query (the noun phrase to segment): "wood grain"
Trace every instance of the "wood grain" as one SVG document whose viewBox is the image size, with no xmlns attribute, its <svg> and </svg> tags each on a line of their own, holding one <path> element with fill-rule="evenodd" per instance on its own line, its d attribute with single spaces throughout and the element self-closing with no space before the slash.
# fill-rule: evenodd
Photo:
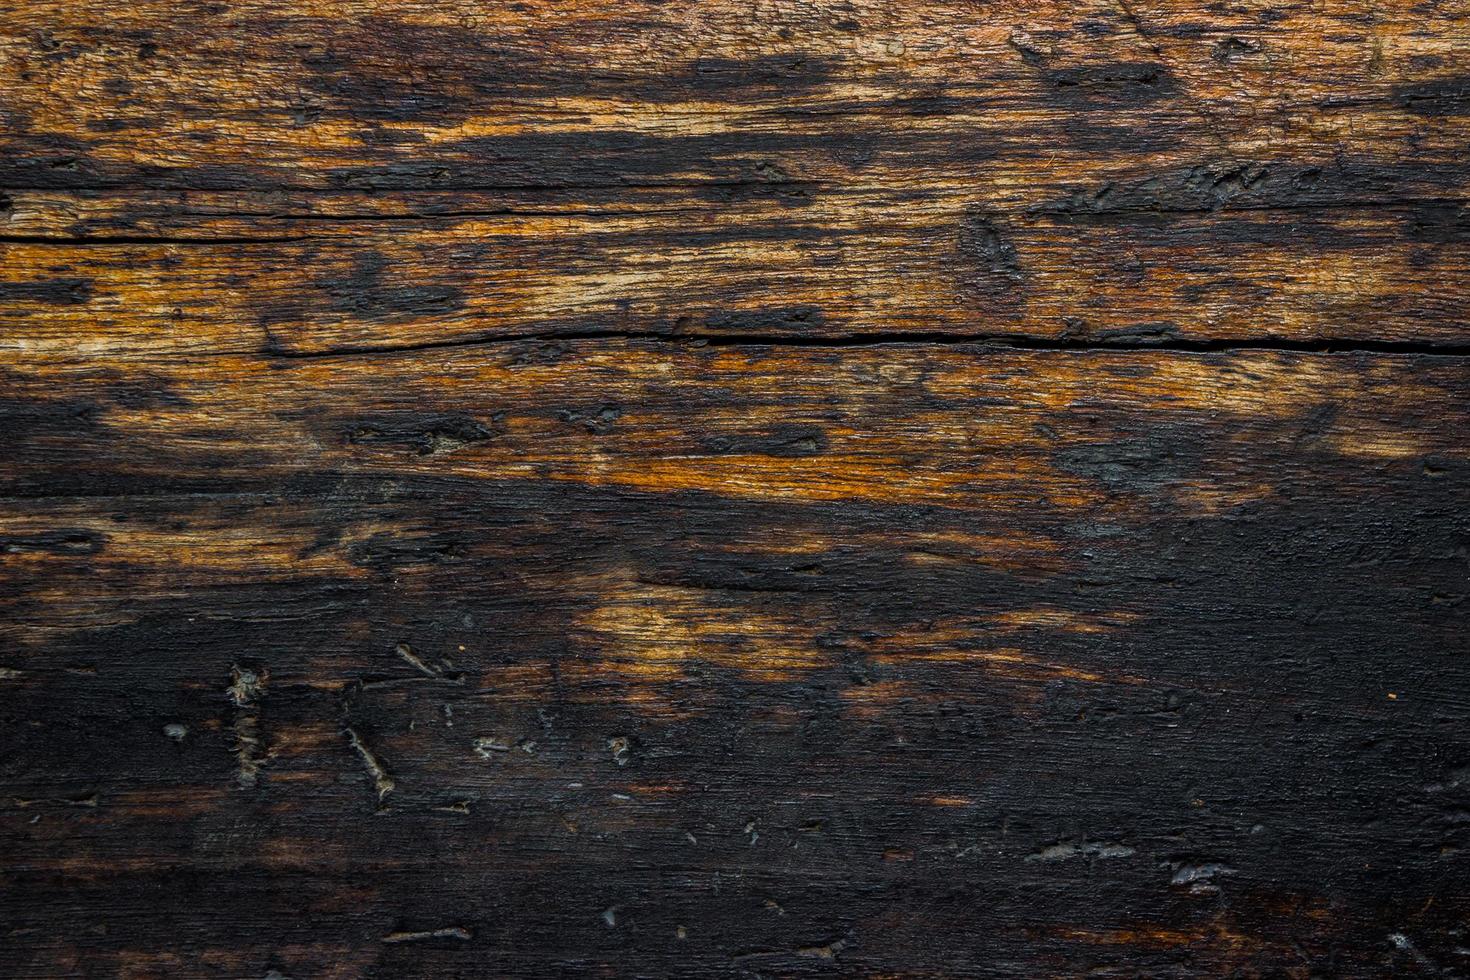
<svg viewBox="0 0 1470 980">
<path fill-rule="evenodd" d="M 823 190 L 795 200 L 777 194 L 724 202 L 699 189 L 541 194 L 424 194 L 348 200 L 221 193 L 74 196 L 32 192 L 14 194 L 1 292 L 5 347 L 34 353 L 69 352 L 81 338 L 101 355 L 154 355 L 267 352 L 294 355 L 517 337 L 609 333 L 752 338 L 961 337 L 1121 345 L 1279 341 L 1294 345 L 1414 343 L 1463 351 L 1470 308 L 1470 222 L 1462 205 L 1438 203 L 1296 209 L 1266 187 L 1254 204 L 1162 214 L 1138 200 L 1092 211 L 1097 203 L 989 208 L 962 191 Z M 1185 179 L 1210 187 L 1213 172 Z"/>
<path fill-rule="evenodd" d="M 1470 971 L 1470 632 L 1470 355 L 1465 146 L 1470 6 L 1246 3 L 757 3 L 57 2 L 0 3 L 0 975 L 20 977 L 782 976 L 1459 977 Z"/>
<path fill-rule="evenodd" d="M 1464 343 L 1465 223 L 1465 3 L 1411 9 L 1342 2 L 1323 12 L 1289 5 L 1031 4 L 1025 10 L 971 3 L 608 5 L 526 3 L 488 10 L 419 3 L 137 3 L 92 9 L 30 0 L 13 10 L 0 41 L 6 98 L 0 186 L 11 186 L 4 283 L 8 343 L 49 349 L 83 333 L 135 349 L 316 350 L 595 330 L 818 336 L 951 333 L 1110 342 L 1277 340 Z"/>
</svg>

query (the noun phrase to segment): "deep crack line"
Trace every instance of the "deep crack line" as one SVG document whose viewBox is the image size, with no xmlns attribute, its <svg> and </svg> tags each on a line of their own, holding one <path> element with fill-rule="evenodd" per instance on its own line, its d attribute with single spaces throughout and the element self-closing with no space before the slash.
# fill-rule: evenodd
<svg viewBox="0 0 1470 980">
<path fill-rule="evenodd" d="M 1269 352 L 1317 355 L 1381 355 L 1455 357 L 1470 356 L 1470 341 L 1449 343 L 1344 338 L 1300 339 L 1282 338 L 1221 338 L 1208 340 L 1131 338 L 1075 338 L 972 334 L 953 332 L 891 332 L 814 336 L 789 336 L 737 333 L 677 334 L 653 331 L 595 330 L 466 337 L 397 345 L 348 345 L 318 350 L 298 350 L 285 347 L 272 335 L 259 353 L 266 358 L 283 361 L 386 356 L 438 350 L 481 349 L 532 343 L 572 343 L 582 341 L 621 341 L 694 347 L 811 348 L 825 349 L 942 346 L 966 349 L 978 354 L 997 354 L 1011 351 L 1206 354 Z"/>
</svg>

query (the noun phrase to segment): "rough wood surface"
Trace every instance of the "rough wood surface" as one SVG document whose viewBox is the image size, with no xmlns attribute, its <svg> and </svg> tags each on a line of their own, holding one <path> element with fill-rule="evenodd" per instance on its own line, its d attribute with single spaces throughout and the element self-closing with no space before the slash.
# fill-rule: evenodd
<svg viewBox="0 0 1470 980">
<path fill-rule="evenodd" d="M 1470 974 L 1470 281 L 1467 143 L 1470 4 L 1060 3 L 225 3 L 0 3 L 0 974 L 9 977 L 793 976 L 1454 977 Z"/>
<path fill-rule="evenodd" d="M 79 340 L 119 353 L 314 353 L 464 342 L 497 337 L 602 333 L 818 338 L 959 336 L 1125 345 L 1277 340 L 1290 345 L 1415 343 L 1464 350 L 1470 304 L 1470 212 L 1441 202 L 1291 209 L 1279 200 L 1225 210 L 1085 212 L 986 208 L 961 188 L 932 191 L 834 189 L 793 201 L 777 197 L 721 202 L 702 189 L 665 190 L 433 194 L 314 199 L 297 194 L 169 193 L 81 196 L 17 191 L 13 199 L 0 313 L 5 345 L 35 353 L 72 351 Z"/>
</svg>

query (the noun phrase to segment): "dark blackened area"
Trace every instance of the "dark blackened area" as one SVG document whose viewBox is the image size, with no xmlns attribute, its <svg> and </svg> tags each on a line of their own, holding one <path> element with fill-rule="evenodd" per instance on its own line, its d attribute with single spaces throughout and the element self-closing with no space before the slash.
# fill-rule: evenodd
<svg viewBox="0 0 1470 980">
<path fill-rule="evenodd" d="M 0 179 L 3 183 L 24 186 L 65 186 L 95 181 L 103 177 L 106 168 L 92 159 L 93 142 L 79 135 L 31 130 L 27 118 L 9 114 L 6 131 L 0 134 Z"/>
<path fill-rule="evenodd" d="M 332 311 L 364 319 L 376 320 L 441 315 L 463 308 L 465 301 L 464 292 L 457 287 L 444 284 L 420 284 L 400 281 L 394 277 L 387 258 L 379 253 L 369 253 L 355 259 L 350 272 L 341 278 L 321 279 L 315 285 L 329 298 Z"/>
<path fill-rule="evenodd" d="M 812 203 L 820 194 L 823 186 L 820 182 L 807 182 L 787 180 L 773 181 L 752 181 L 721 182 L 700 184 L 693 189 L 700 198 L 717 203 L 740 203 L 762 200 L 772 200 L 791 207 L 804 207 Z M 840 148 L 833 153 L 841 153 Z"/>
<path fill-rule="evenodd" d="M 93 285 L 91 279 L 76 277 L 38 280 L 29 282 L 0 282 L 0 303 L 31 303 L 62 306 L 83 305 L 91 300 Z"/>
<path fill-rule="evenodd" d="M 829 58 L 799 53 L 759 56 L 746 60 L 707 56 L 696 58 L 692 66 L 691 88 L 704 97 L 717 96 L 735 99 L 759 97 L 763 94 L 792 96 L 804 93 L 827 83 L 841 63 Z M 676 85 L 679 79 L 671 79 Z"/>
<path fill-rule="evenodd" d="M 1056 463 L 1059 469 L 1095 480 L 1113 493 L 1128 493 L 1152 496 L 1171 487 L 1184 488 L 1205 463 L 1209 445 L 1232 435 L 1228 429 L 1202 418 L 1191 421 L 1177 421 L 1151 427 L 1143 432 L 1132 433 L 1103 442 L 1071 446 L 1057 454 Z"/>
<path fill-rule="evenodd" d="M 1426 116 L 1459 116 L 1470 113 L 1470 76 L 1461 75 L 1424 82 L 1416 82 L 1398 85 L 1393 90 L 1393 99 L 1409 112 Z"/>
<path fill-rule="evenodd" d="M 820 333 L 825 323 L 822 308 L 809 304 L 800 304 L 787 307 L 719 310 L 707 314 L 703 319 L 704 330 L 719 333 L 746 334 L 777 333 L 797 336 Z M 676 331 L 694 324 L 676 324 Z"/>
<path fill-rule="evenodd" d="M 701 444 L 707 452 L 717 455 L 761 455 L 779 457 L 799 457 L 821 455 L 829 444 L 824 430 L 817 426 L 794 424 L 783 424 L 764 431 L 747 433 L 727 433 L 702 439 Z"/>
<path fill-rule="evenodd" d="M 1470 241 L 1470 209 L 1462 205 L 1446 204 L 1417 209 L 1406 215 L 1405 230 L 1408 238 L 1415 243 L 1437 246 L 1462 245 Z"/>
<path fill-rule="evenodd" d="M 988 294 L 1006 294 L 1014 292 L 1024 279 L 1021 260 L 1008 232 L 998 218 L 978 206 L 968 210 L 958 230 L 958 250 L 961 263 L 961 278 L 964 285 L 978 292 Z"/>
<path fill-rule="evenodd" d="M 344 437 L 348 444 L 397 447 L 413 450 L 419 455 L 436 455 L 456 450 L 492 439 L 500 422 L 498 418 L 483 420 L 461 415 L 404 412 L 390 415 L 375 415 L 353 421 L 344 429 Z"/>
<path fill-rule="evenodd" d="M 1177 94 L 1177 85 L 1167 68 L 1160 64 L 1148 62 L 1125 62 L 1113 64 L 1047 69 L 1042 76 L 1050 85 L 1053 98 L 1059 103 L 1071 109 L 1095 107 L 1123 108 L 1146 107 Z"/>
<path fill-rule="evenodd" d="M 105 406 L 102 401 L 92 398 L 52 398 L 0 397 L 0 445 L 13 453 L 28 445 L 40 453 L 46 445 L 65 445 L 73 441 L 84 442 L 98 437 Z M 5 381 L 5 374 L 0 371 L 0 381 Z M 18 461 L 11 455 L 12 466 Z"/>
<path fill-rule="evenodd" d="M 115 622 L 59 634 L 27 660 L 26 726 L 6 726 L 0 762 L 15 828 L 9 917 L 36 936 L 60 935 L 56 908 L 99 911 L 149 893 L 155 915 L 67 946 L 85 965 L 187 949 L 231 948 L 241 969 L 304 973 L 360 948 L 359 973 L 423 967 L 550 975 L 563 963 L 652 973 L 674 958 L 695 974 L 792 969 L 1028 976 L 1046 970 L 1205 974 L 1314 968 L 1361 975 L 1414 969 L 1395 933 L 1422 955 L 1452 961 L 1464 900 L 1438 883 L 1463 871 L 1470 746 L 1464 735 L 1463 605 L 1434 600 L 1461 587 L 1469 532 L 1455 472 L 1385 472 L 1322 447 L 1221 435 L 1191 449 L 1190 431 L 1140 429 L 1068 456 L 1069 465 L 1127 495 L 1162 496 L 1173 485 L 1268 471 L 1289 451 L 1332 478 L 1292 482 L 1271 498 L 1206 516 L 1123 509 L 1081 520 L 1040 507 L 1020 518 L 897 504 L 801 504 L 528 482 L 334 475 L 331 487 L 285 486 L 274 504 L 170 503 L 175 518 L 265 527 L 278 520 L 331 529 L 361 578 L 303 573 L 286 582 L 191 588 L 185 596 L 111 594 Z M 231 876 L 118 869 L 84 889 L 45 870 L 43 856 L 58 832 L 81 854 L 133 846 L 205 867 L 233 861 Z M 261 764 L 255 785 L 240 787 L 225 686 L 243 657 L 271 676 L 255 717 Z M 634 639 L 648 609 L 713 624 L 667 674 L 642 672 Z M 815 665 L 764 680 L 730 662 L 761 633 L 734 624 L 780 624 L 793 648 L 818 652 Z M 1059 544 L 1056 562 L 1022 571 L 965 542 L 1020 532 Z M 344 739 L 301 737 L 346 721 L 393 785 L 391 792 Z M 179 818 L 160 819 L 139 792 L 180 795 L 205 801 Z M 425 673 L 394 652 L 400 642 L 450 677 Z M 631 615 L 629 637 L 607 632 L 603 610 Z M 1019 611 L 1050 615 L 1019 631 L 996 618 Z M 401 870 L 364 881 L 358 854 Z M 252 901 L 250 916 L 227 922 L 212 910 Z M 947 664 L 918 655 L 935 646 L 970 658 Z M 1326 417 L 1300 420 L 1308 437 L 1332 423 Z M 299 924 L 303 894 L 322 910 Z M 279 944 L 295 928 L 312 942 Z M 8 944 L 0 960 L 32 955 Z"/>
<path fill-rule="evenodd" d="M 483 102 L 556 87 L 558 79 L 545 64 L 510 46 L 497 45 L 483 33 L 455 27 L 412 23 L 387 17 L 369 17 L 348 25 L 333 24 L 322 33 L 330 41 L 302 52 L 301 64 L 307 71 L 313 119 L 328 115 L 384 123 L 427 122 L 442 124 L 461 120 Z M 284 22 L 277 29 L 289 29 Z"/>
<path fill-rule="evenodd" d="M 455 531 L 428 527 L 416 527 L 399 532 L 378 532 L 352 544 L 348 549 L 348 559 L 353 564 L 380 574 L 413 572 L 427 567 L 447 565 L 465 565 L 468 561 L 462 536 Z"/>
<path fill-rule="evenodd" d="M 1351 206 L 1368 202 L 1418 204 L 1418 200 L 1395 193 L 1407 179 L 1441 185 L 1448 192 L 1462 181 L 1458 166 L 1434 167 L 1425 165 L 1404 167 L 1365 161 L 1342 160 L 1333 165 L 1291 163 L 1278 161 L 1240 162 L 1211 162 L 1132 180 L 1114 181 L 1076 190 L 1051 203 L 1036 207 L 1035 212 L 1075 220 L 1126 218 L 1131 215 L 1177 212 L 1206 212 L 1231 209 Z"/>
<path fill-rule="evenodd" d="M 482 111 L 486 105 L 512 100 L 589 94 L 647 102 L 720 99 L 737 101 L 795 95 L 825 84 L 838 64 L 831 58 L 797 52 L 740 59 L 709 56 L 695 57 L 683 72 L 614 69 L 549 57 L 524 37 L 514 44 L 499 43 L 486 31 L 440 25 L 417 24 L 389 17 L 368 17 L 347 26 L 335 22 L 322 28 L 321 35 L 331 40 L 304 52 L 301 61 L 308 74 L 312 119 L 335 115 L 370 122 L 448 124 Z"/>
</svg>

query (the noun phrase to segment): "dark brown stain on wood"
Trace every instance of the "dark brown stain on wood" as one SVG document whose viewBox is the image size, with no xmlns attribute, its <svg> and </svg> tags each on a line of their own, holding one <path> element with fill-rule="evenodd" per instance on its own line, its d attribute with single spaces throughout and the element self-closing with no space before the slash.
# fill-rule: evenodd
<svg viewBox="0 0 1470 980">
<path fill-rule="evenodd" d="M 510 976 L 1457 977 L 1470 972 L 1470 641 L 1470 308 L 1463 4 L 909 3 L 489 4 L 25 0 L 0 18 L 0 972 L 7 976 L 245 977 Z"/>
</svg>

